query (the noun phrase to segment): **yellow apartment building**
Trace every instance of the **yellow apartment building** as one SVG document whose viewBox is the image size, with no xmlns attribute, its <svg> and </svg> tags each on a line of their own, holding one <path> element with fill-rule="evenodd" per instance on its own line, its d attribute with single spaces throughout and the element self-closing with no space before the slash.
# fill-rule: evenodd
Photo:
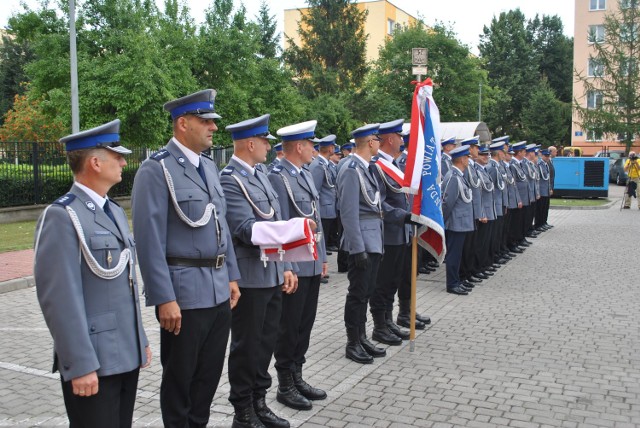
<svg viewBox="0 0 640 428">
<path fill-rule="evenodd" d="M 364 30 L 367 35 L 366 55 L 367 61 L 375 61 L 378 57 L 378 50 L 383 45 L 386 38 L 392 36 L 394 30 L 399 27 L 404 27 L 417 23 L 417 18 L 397 7 L 387 0 L 376 0 L 366 1 L 357 2 L 358 9 L 368 11 L 366 20 Z M 284 34 L 289 37 L 298 45 L 300 45 L 300 38 L 298 32 L 298 25 L 301 20 L 301 15 L 308 13 L 308 8 L 297 8 L 284 10 Z M 285 37 L 285 49 L 289 46 Z"/>
<path fill-rule="evenodd" d="M 575 0 L 575 19 L 573 64 L 576 71 L 583 75 L 592 77 L 598 73 L 598 64 L 589 60 L 589 55 L 594 53 L 588 35 L 593 31 L 598 39 L 602 39 L 606 37 L 604 26 L 605 15 L 618 10 L 618 0 Z M 605 147 L 611 150 L 624 150 L 624 145 L 613 135 L 597 135 L 593 132 L 582 128 L 576 123 L 579 118 L 576 110 L 574 108 L 571 137 L 573 146 L 579 146 L 583 148 L 583 155 L 591 155 Z M 596 108 L 603 96 L 596 91 L 586 92 L 582 82 L 574 80 L 573 87 L 574 99 L 585 107 Z M 637 139 L 633 146 L 639 145 Z"/>
</svg>

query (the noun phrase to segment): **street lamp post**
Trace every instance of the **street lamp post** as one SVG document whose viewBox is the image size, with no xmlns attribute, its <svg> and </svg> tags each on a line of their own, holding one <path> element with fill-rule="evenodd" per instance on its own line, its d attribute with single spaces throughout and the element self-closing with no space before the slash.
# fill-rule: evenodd
<svg viewBox="0 0 640 428">
<path fill-rule="evenodd" d="M 69 0 L 69 15 L 70 37 L 70 49 L 71 95 L 72 133 L 78 133 L 80 129 L 79 118 L 78 86 L 77 67 L 76 33 L 75 20 L 75 0 Z"/>
<path fill-rule="evenodd" d="M 478 111 L 478 121 L 481 122 L 482 120 L 482 110 L 481 106 L 482 100 L 482 84 L 480 81 L 479 86 L 479 92 Z"/>
</svg>

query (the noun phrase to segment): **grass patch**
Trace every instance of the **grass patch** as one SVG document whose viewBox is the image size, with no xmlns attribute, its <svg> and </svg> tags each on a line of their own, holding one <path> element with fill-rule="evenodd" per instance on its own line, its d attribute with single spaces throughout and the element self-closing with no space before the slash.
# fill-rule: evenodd
<svg viewBox="0 0 640 428">
<path fill-rule="evenodd" d="M 0 253 L 15 251 L 33 248 L 36 220 L 29 221 L 1 224 L 0 225 Z M 131 220 L 131 209 L 125 209 L 126 212 L 129 219 L 129 225 L 132 229 Z"/>
<path fill-rule="evenodd" d="M 567 198 L 551 198 L 550 203 L 551 206 L 581 207 L 600 206 L 604 205 L 610 202 L 610 200 L 605 198 L 589 199 Z"/>
<path fill-rule="evenodd" d="M 4 224 L 0 224 L 0 253 L 28 249 L 33 247 L 33 243 L 36 221 L 25 221 L 23 222 L 10 223 Z"/>
</svg>

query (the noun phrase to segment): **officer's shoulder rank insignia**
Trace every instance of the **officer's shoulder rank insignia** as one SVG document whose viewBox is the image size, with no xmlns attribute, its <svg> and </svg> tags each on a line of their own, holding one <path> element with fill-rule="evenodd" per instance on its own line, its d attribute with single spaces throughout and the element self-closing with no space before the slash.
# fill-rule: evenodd
<svg viewBox="0 0 640 428">
<path fill-rule="evenodd" d="M 357 163 L 356 160 L 352 160 L 354 161 L 351 161 L 348 167 L 351 168 L 355 168 L 357 167 Z"/>
<path fill-rule="evenodd" d="M 67 193 L 53 202 L 55 204 L 56 204 L 64 206 L 68 206 L 76 197 L 77 196 L 72 193 Z"/>
<path fill-rule="evenodd" d="M 243 169 L 241 171 L 240 169 L 240 174 L 245 177 L 249 176 L 248 175 L 247 171 Z"/>
<path fill-rule="evenodd" d="M 161 149 L 161 150 L 150 156 L 150 158 L 155 160 L 158 161 L 165 158 L 169 156 L 170 153 L 165 149 Z"/>
<path fill-rule="evenodd" d="M 282 171 L 283 167 L 280 165 L 275 166 L 272 170 L 272 172 L 276 173 L 280 173 Z"/>
<path fill-rule="evenodd" d="M 234 170 L 234 167 L 232 166 L 227 166 L 222 170 L 221 175 L 231 175 Z"/>
</svg>

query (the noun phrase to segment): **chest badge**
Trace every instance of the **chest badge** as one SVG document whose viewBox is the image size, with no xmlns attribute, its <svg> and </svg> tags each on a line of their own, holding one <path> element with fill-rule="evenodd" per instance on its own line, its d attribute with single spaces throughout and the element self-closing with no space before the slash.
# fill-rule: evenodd
<svg viewBox="0 0 640 428">
<path fill-rule="evenodd" d="M 86 204 L 87 208 L 91 210 L 91 211 L 95 211 L 96 207 L 94 203 L 91 201 L 87 201 Z"/>
</svg>

